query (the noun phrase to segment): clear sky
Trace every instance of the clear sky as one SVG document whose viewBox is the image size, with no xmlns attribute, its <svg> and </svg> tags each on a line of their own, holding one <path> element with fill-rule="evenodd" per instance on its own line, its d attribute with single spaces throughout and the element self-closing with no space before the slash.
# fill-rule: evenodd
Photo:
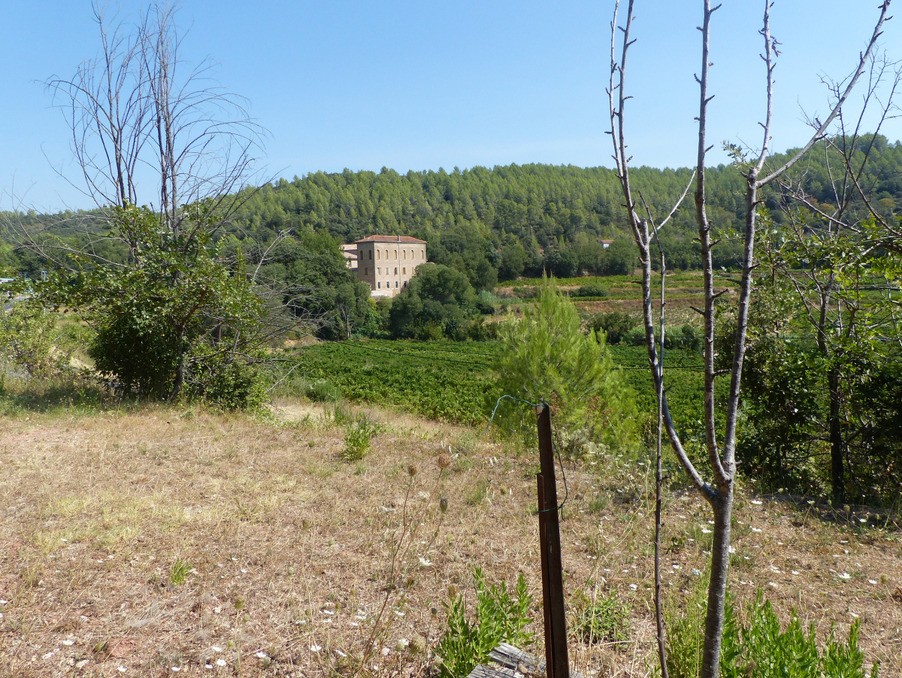
<svg viewBox="0 0 902 678">
<path fill-rule="evenodd" d="M 390 168 L 400 171 L 534 162 L 586 166 L 611 165 L 605 89 L 609 60 L 611 0 L 241 0 L 183 0 L 178 6 L 178 23 L 184 38 L 182 57 L 193 63 L 208 57 L 214 62 L 217 82 L 248 99 L 252 116 L 269 132 L 259 161 L 265 176 L 290 178 L 311 172 Z M 80 62 L 97 55 L 98 41 L 89 0 L 0 0 L 0 208 L 32 208 L 42 211 L 93 206 L 57 172 L 77 182 L 65 120 L 43 83 L 53 75 L 71 77 Z M 636 38 L 629 73 L 635 98 L 629 106 L 629 141 L 635 165 L 682 167 L 693 163 L 699 48 L 700 3 L 686 0 L 637 0 Z M 775 0 L 771 30 L 783 45 L 777 70 L 774 145 L 778 151 L 803 143 L 806 131 L 801 110 L 823 115 L 827 98 L 819 77 L 844 78 L 865 46 L 878 0 Z M 719 149 L 724 139 L 758 146 L 763 109 L 760 22 L 763 0 L 725 0 L 714 20 L 710 141 L 716 145 L 713 162 L 726 159 Z M 902 18 L 888 24 L 882 43 L 890 58 L 902 59 Z M 106 4 L 124 20 L 133 22 L 146 3 L 126 0 Z M 902 138 L 902 122 L 896 121 L 884 130 L 891 140 Z"/>
</svg>

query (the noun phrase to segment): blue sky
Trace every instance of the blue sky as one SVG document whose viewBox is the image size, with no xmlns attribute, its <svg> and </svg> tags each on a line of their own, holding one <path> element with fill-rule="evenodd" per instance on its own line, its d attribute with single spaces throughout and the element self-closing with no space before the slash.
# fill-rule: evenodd
<svg viewBox="0 0 902 678">
<path fill-rule="evenodd" d="M 184 0 L 178 6 L 178 22 L 184 37 L 183 58 L 192 63 L 211 58 L 219 84 L 247 98 L 252 116 L 269 132 L 259 161 L 264 176 L 292 178 L 309 172 L 391 168 L 401 171 L 535 162 L 587 166 L 610 165 L 610 146 L 605 131 L 611 1 L 567 0 L 557 3 L 522 0 L 403 1 L 399 0 L 260 0 L 254 3 L 225 0 Z M 92 206 L 64 177 L 76 182 L 65 121 L 43 84 L 51 75 L 71 76 L 80 62 L 97 54 L 98 39 L 88 0 L 0 0 L 0 83 L 0 208 L 33 208 L 40 211 Z M 636 165 L 685 166 L 693 163 L 697 90 L 699 1 L 637 0 L 636 42 L 629 73 L 635 98 L 629 108 L 630 147 Z M 826 111 L 826 96 L 819 77 L 843 78 L 865 45 L 876 10 L 876 0 L 776 0 L 772 30 L 783 46 L 777 72 L 774 146 L 778 151 L 804 142 L 803 109 L 817 115 Z M 711 123 L 708 137 L 718 148 L 724 139 L 758 145 L 763 111 L 760 23 L 762 1 L 726 0 L 714 19 Z M 891 58 L 902 59 L 902 19 L 890 22 L 882 41 Z M 134 20 L 146 3 L 127 0 L 106 4 L 124 20 Z M 892 140 L 902 138 L 902 124 L 898 120 L 884 130 Z M 718 149 L 712 161 L 726 159 Z"/>
</svg>

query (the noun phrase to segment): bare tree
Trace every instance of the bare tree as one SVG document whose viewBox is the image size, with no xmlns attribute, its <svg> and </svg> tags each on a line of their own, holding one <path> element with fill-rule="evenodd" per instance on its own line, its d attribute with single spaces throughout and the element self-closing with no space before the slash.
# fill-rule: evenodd
<svg viewBox="0 0 902 678">
<path fill-rule="evenodd" d="M 701 33 L 701 71 L 695 76 L 699 86 L 698 133 L 695 187 L 695 209 L 704 280 L 704 380 L 705 442 L 710 480 L 706 480 L 687 454 L 667 405 L 666 391 L 655 334 L 652 300 L 652 235 L 648 218 L 640 214 L 631 184 L 626 140 L 627 58 L 633 43 L 634 0 L 629 0 L 625 19 L 621 25 L 619 18 L 619 0 L 615 0 L 612 24 L 611 65 L 609 86 L 610 126 L 616 170 L 622 187 L 628 218 L 639 254 L 643 275 L 643 312 L 647 351 L 656 393 L 661 394 L 663 423 L 677 458 L 693 484 L 711 506 L 714 522 L 712 553 L 701 676 L 713 678 L 718 676 L 731 536 L 731 526 L 736 468 L 735 448 L 739 398 L 755 257 L 755 243 L 760 191 L 787 171 L 825 134 L 866 67 L 887 18 L 890 1 L 883 2 L 873 32 L 856 68 L 837 98 L 836 105 L 802 148 L 780 167 L 766 170 L 765 165 L 769 153 L 776 43 L 770 32 L 771 0 L 764 0 L 762 30 L 766 104 L 761 145 L 756 158 L 745 166 L 745 219 L 742 273 L 735 310 L 737 329 L 729 371 L 730 386 L 724 410 L 726 422 L 724 432 L 720 436 L 715 423 L 716 405 L 714 383 L 719 374 L 715 366 L 715 303 L 724 295 L 725 289 L 716 289 L 711 252 L 717 244 L 707 212 L 706 172 L 708 107 L 712 97 L 708 91 L 708 77 L 711 61 L 709 46 L 712 18 L 720 6 L 704 0 Z"/>
<path fill-rule="evenodd" d="M 252 165 L 263 131 L 250 117 L 241 98 L 212 84 L 208 61 L 182 74 L 187 65 L 180 56 L 182 39 L 177 30 L 172 8 L 154 3 L 135 27 L 119 23 L 111 27 L 99 7 L 93 7 L 100 38 L 100 57 L 82 63 L 71 78 L 52 77 L 47 83 L 69 123 L 72 150 L 83 178 L 82 192 L 100 208 L 149 205 L 158 213 L 163 226 L 177 235 L 184 226 L 190 210 L 197 212 L 199 202 L 207 215 L 216 213 L 214 221 L 193 219 L 191 228 L 218 228 L 234 207 L 239 188 L 251 178 Z"/>
</svg>

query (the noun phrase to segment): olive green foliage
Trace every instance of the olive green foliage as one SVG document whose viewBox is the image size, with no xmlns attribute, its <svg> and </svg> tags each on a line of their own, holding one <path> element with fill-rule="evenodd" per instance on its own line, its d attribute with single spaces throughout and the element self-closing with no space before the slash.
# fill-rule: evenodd
<svg viewBox="0 0 902 678">
<path fill-rule="evenodd" d="M 590 319 L 589 325 L 592 330 L 604 333 L 606 340 L 609 345 L 615 345 L 621 342 L 631 330 L 639 326 L 641 322 L 641 318 L 635 315 L 617 311 L 599 313 Z M 644 340 L 644 330 L 642 336 Z"/>
<path fill-rule="evenodd" d="M 902 392 L 898 378 L 902 371 L 902 355 L 898 350 L 900 336 L 893 310 L 898 304 L 902 259 L 893 249 L 873 245 L 880 242 L 879 229 L 866 238 L 853 229 L 843 235 L 812 222 L 809 233 L 790 239 L 771 230 L 765 240 L 764 257 L 769 269 L 762 274 L 750 316 L 749 341 L 743 380 L 744 394 L 743 411 L 748 421 L 738 446 L 744 468 L 768 490 L 783 488 L 798 492 L 833 495 L 839 501 L 890 503 L 896 500 L 902 477 L 902 439 L 899 422 L 902 418 Z M 841 451 L 842 471 L 840 487 L 831 453 L 837 446 Z M 866 232 L 875 228 L 873 220 L 859 225 Z M 723 346 L 723 354 L 730 356 L 731 346 Z"/>
<path fill-rule="evenodd" d="M 866 671 L 864 655 L 859 647 L 860 619 L 850 625 L 848 640 L 836 639 L 832 630 L 823 648 L 819 647 L 813 623 L 806 629 L 795 611 L 791 610 L 788 622 L 784 626 L 770 604 L 759 591 L 743 623 L 732 596 L 727 597 L 721 655 L 720 675 L 726 678 L 869 678 L 878 678 L 879 664 L 873 664 L 870 671 Z M 671 678 L 697 678 L 701 664 L 705 610 L 705 592 L 701 586 L 696 586 L 684 609 L 671 608 L 667 610 L 668 644 L 668 671 Z"/>
<path fill-rule="evenodd" d="M 514 591 L 510 593 L 505 582 L 494 584 L 488 583 L 482 570 L 477 567 L 474 572 L 474 582 L 476 591 L 475 620 L 471 622 L 467 616 L 464 595 L 452 594 L 450 601 L 446 604 L 448 629 L 442 637 L 436 649 L 436 654 L 440 658 L 439 675 L 445 678 L 464 678 L 479 664 L 487 660 L 492 649 L 503 641 L 521 647 L 532 643 L 532 635 L 524 630 L 530 621 L 529 613 L 532 603 L 523 574 L 519 574 Z"/>
<path fill-rule="evenodd" d="M 407 286 L 392 302 L 388 318 L 391 335 L 396 338 L 435 339 L 448 338 L 458 340 L 479 335 L 480 316 L 476 292 L 465 275 L 454 268 L 438 264 L 427 263 L 418 267 L 416 273 Z"/>
<path fill-rule="evenodd" d="M 315 232 L 310 227 L 279 235 L 273 243 L 258 243 L 259 250 L 248 254 L 252 259 L 263 259 L 256 271 L 257 281 L 279 294 L 283 303 L 292 314 L 319 337 L 325 339 L 341 339 L 356 335 L 370 335 L 378 332 L 380 320 L 367 285 L 359 280 L 347 266 L 336 239 L 325 232 Z M 241 242 L 230 238 L 223 246 L 228 249 L 240 248 Z"/>
<path fill-rule="evenodd" d="M 0 385 L 8 369 L 22 372 L 25 377 L 38 379 L 52 376 L 67 368 L 68 356 L 63 348 L 59 346 L 58 335 L 55 326 L 55 314 L 45 309 L 37 299 L 32 298 L 15 304 L 5 312 L 0 304 Z"/>
<path fill-rule="evenodd" d="M 504 348 L 496 369 L 497 380 L 493 398 L 504 394 L 531 402 L 547 401 L 552 407 L 555 434 L 560 448 L 575 453 L 589 452 L 597 445 L 611 449 L 629 449 L 635 445 L 640 425 L 632 394 L 614 363 L 603 336 L 594 331 L 583 333 L 577 309 L 557 288 L 552 279 L 543 280 L 536 302 L 525 308 L 521 319 L 510 318 L 500 330 L 500 339 Z M 525 416 L 525 408 L 512 406 L 499 409 L 497 421 L 509 431 L 519 431 L 531 438 L 535 428 L 534 417 Z"/>
<path fill-rule="evenodd" d="M 241 259 L 232 271 L 217 258 L 217 251 L 202 229 L 176 231 L 161 227 L 158 216 L 144 208 L 115 209 L 114 214 L 114 235 L 130 245 L 131 259 L 126 266 L 104 266 L 87 262 L 73 273 L 61 272 L 41 288 L 42 297 L 57 304 L 75 307 L 97 331 L 88 350 L 98 371 L 108 375 L 122 394 L 162 400 L 184 394 L 228 407 L 242 407 L 257 404 L 262 396 L 254 363 L 257 357 L 255 340 L 262 314 L 261 304 L 249 285 Z"/>
</svg>

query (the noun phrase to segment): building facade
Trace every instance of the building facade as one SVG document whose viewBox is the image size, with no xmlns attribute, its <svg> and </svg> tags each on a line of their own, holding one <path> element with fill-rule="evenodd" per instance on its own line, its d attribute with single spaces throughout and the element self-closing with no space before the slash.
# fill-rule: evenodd
<svg viewBox="0 0 902 678">
<path fill-rule="evenodd" d="M 368 284 L 374 297 L 393 297 L 406 287 L 418 266 L 426 262 L 426 242 L 410 236 L 388 235 L 373 235 L 354 242 L 355 250 L 345 249 L 349 267 L 356 272 L 358 279 Z M 353 259 L 347 254 L 357 254 Z"/>
</svg>

